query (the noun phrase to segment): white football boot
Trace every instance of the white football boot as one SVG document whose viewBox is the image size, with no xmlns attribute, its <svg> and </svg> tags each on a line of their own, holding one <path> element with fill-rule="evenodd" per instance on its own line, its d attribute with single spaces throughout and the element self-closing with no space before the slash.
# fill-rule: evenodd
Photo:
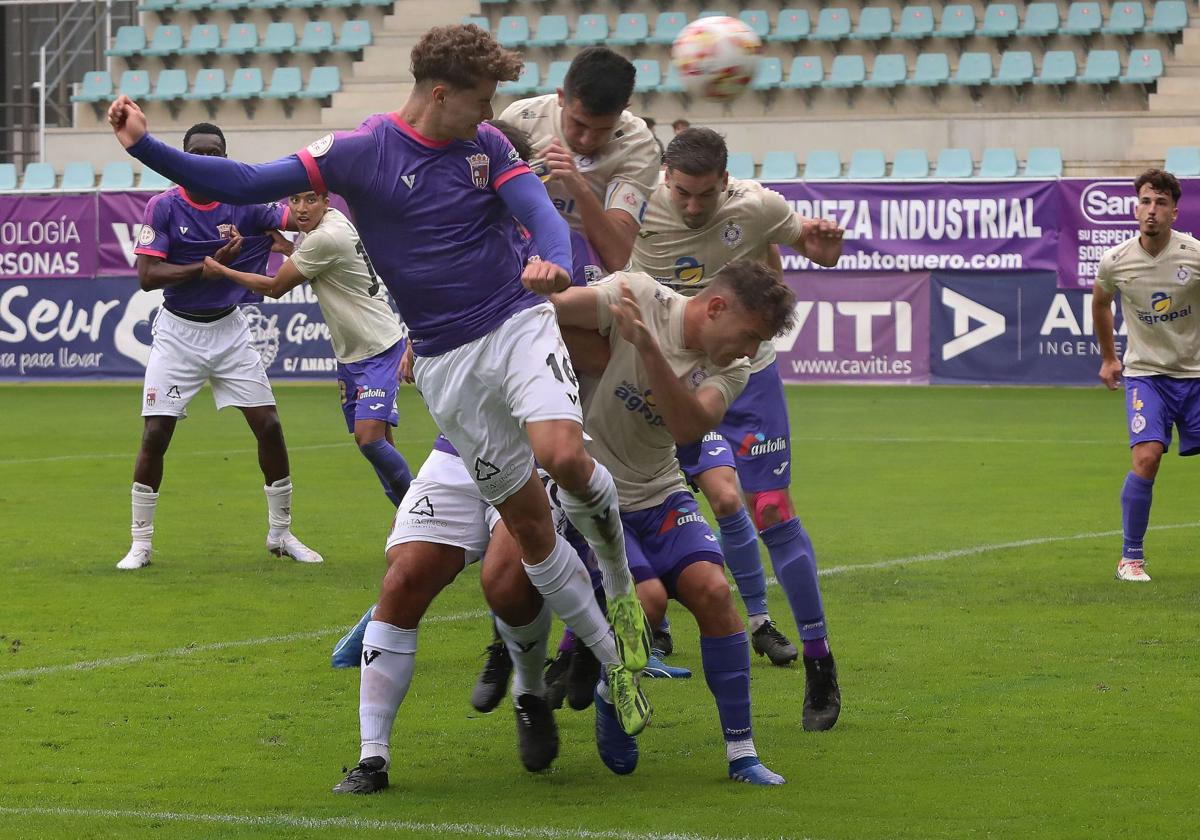
<svg viewBox="0 0 1200 840">
<path fill-rule="evenodd" d="M 323 558 L 320 554 L 309 548 L 293 535 L 289 530 L 277 539 L 267 538 L 266 546 L 270 553 L 280 557 L 290 557 L 298 562 L 314 564 L 323 563 Z"/>
<path fill-rule="evenodd" d="M 1122 557 L 1118 564 L 1115 576 L 1118 580 L 1134 582 L 1148 582 L 1152 580 L 1145 570 L 1145 560 L 1133 560 Z"/>
</svg>

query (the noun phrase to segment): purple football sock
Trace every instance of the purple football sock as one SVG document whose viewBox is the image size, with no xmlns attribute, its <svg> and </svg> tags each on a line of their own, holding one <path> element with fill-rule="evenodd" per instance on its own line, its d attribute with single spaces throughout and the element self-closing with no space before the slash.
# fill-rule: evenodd
<svg viewBox="0 0 1200 840">
<path fill-rule="evenodd" d="M 725 741 L 741 741 L 751 738 L 750 658 L 748 638 L 744 630 L 724 637 L 701 637 L 700 642 L 702 665 L 707 684 L 715 699 Z"/>
<path fill-rule="evenodd" d="M 1121 502 L 1123 523 L 1124 541 L 1122 554 L 1124 558 L 1132 560 L 1144 560 L 1143 544 L 1149 521 L 1154 481 L 1145 479 L 1131 471 L 1127 474 L 1121 493 Z"/>
<path fill-rule="evenodd" d="M 802 641 L 823 639 L 828 636 L 812 544 L 799 519 L 792 517 L 761 531 L 761 536 L 768 549 L 776 577 L 785 593 L 797 624 Z"/>
</svg>

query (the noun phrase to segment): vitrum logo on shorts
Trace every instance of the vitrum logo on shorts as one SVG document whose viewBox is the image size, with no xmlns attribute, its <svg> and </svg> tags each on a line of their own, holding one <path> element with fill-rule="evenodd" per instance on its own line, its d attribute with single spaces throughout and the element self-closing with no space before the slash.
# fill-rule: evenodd
<svg viewBox="0 0 1200 840">
<path fill-rule="evenodd" d="M 705 521 L 703 516 L 698 512 L 690 510 L 686 508 L 678 508 L 669 511 L 658 533 L 660 535 L 667 533 L 672 530 L 690 523 L 701 522 Z"/>
<path fill-rule="evenodd" d="M 762 433 L 748 433 L 743 440 L 738 451 L 738 456 L 758 456 L 787 450 L 787 441 L 782 437 L 776 437 L 768 440 Z"/>
<path fill-rule="evenodd" d="M 1137 196 L 1131 192 L 1130 185 L 1127 181 L 1099 181 L 1088 186 L 1080 196 L 1080 212 L 1091 224 L 1108 225 L 1135 225 L 1134 213 L 1137 203 Z"/>
</svg>

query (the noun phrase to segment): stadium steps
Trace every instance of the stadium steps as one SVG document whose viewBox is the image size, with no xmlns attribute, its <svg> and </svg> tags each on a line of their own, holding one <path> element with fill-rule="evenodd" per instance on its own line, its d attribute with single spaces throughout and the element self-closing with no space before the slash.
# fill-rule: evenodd
<svg viewBox="0 0 1200 840">
<path fill-rule="evenodd" d="M 1193 16 L 1190 27 L 1184 31 L 1182 41 L 1172 54 L 1165 57 L 1165 75 L 1157 82 L 1156 91 L 1149 96 L 1149 114 L 1166 117 L 1175 116 L 1184 117 L 1167 126 L 1134 126 L 1133 140 L 1128 153 L 1130 157 L 1164 158 L 1171 147 L 1200 146 L 1200 98 L 1195 93 L 1200 84 L 1200 19 Z"/>
</svg>

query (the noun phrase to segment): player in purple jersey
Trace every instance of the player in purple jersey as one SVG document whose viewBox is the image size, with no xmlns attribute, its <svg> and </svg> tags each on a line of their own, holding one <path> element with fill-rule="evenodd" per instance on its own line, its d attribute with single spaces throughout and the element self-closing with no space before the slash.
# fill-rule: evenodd
<svg viewBox="0 0 1200 840">
<path fill-rule="evenodd" d="M 154 337 L 145 375 L 142 408 L 144 428 L 132 485 L 132 546 L 116 568 L 132 571 L 150 564 L 156 506 L 163 474 L 163 460 L 179 419 L 186 416 L 186 407 L 206 381 L 211 383 L 217 407 L 236 406 L 241 410 L 258 442 L 258 457 L 266 484 L 269 529 L 266 544 L 270 553 L 313 564 L 323 559 L 291 534 L 292 487 L 287 450 L 270 383 L 260 355 L 253 345 L 249 325 L 238 305 L 262 299 L 228 280 L 213 282 L 202 277 L 205 258 L 248 271 L 264 271 L 278 229 L 288 226 L 288 209 L 275 205 L 234 206 L 214 201 L 201 191 L 174 188 L 153 197 L 148 204 L 135 251 L 140 285 L 144 291 L 163 289 L 163 304 L 154 326 Z M 224 158 L 227 146 L 219 127 L 202 122 L 189 129 L 182 144 L 187 157 Z"/>
<path fill-rule="evenodd" d="M 126 96 L 118 97 L 107 114 L 118 140 L 131 154 L 169 178 L 229 201 L 245 203 L 310 190 L 335 192 L 345 199 L 356 220 L 361 238 L 411 332 L 417 385 L 437 425 L 460 451 L 484 498 L 495 505 L 519 543 L 526 563 L 542 571 L 570 563 L 574 551 L 554 530 L 548 500 L 533 467 L 535 457 L 560 486 L 564 510 L 597 555 L 623 665 L 635 675 L 647 664 L 650 634 L 629 573 L 612 476 L 584 449 L 577 384 L 547 295 L 570 286 L 568 230 L 539 181 L 500 132 L 481 123 L 493 115 L 491 104 L 498 80 L 516 79 L 523 62 L 478 26 L 467 24 L 432 28 L 411 51 L 412 91 L 400 111 L 370 117 L 355 131 L 329 134 L 293 156 L 257 166 L 181 154 L 148 135 L 145 114 Z M 531 232 L 543 259 L 526 265 L 512 240 L 513 216 Z M 392 657 L 379 655 L 363 671 L 364 686 L 386 692 Z M 375 621 L 367 629 L 366 647 L 372 651 L 371 627 L 397 621 L 386 580 Z"/>
</svg>

